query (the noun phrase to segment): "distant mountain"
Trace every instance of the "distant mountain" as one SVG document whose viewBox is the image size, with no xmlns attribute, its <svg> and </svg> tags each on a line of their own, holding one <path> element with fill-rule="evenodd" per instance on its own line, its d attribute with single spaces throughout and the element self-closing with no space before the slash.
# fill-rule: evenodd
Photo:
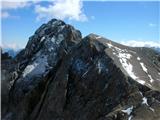
<svg viewBox="0 0 160 120">
<path fill-rule="evenodd" d="M 121 44 L 126 45 L 132 47 L 143 47 L 152 48 L 158 52 L 160 52 L 160 42 L 146 41 L 124 41 L 126 42 L 121 42 Z"/>
<path fill-rule="evenodd" d="M 3 53 L 7 52 L 9 55 L 9 56 L 14 57 L 21 51 L 21 49 L 15 50 L 11 48 L 2 48 Z"/>
<path fill-rule="evenodd" d="M 129 47 L 112 41 L 96 34 L 90 34 L 83 38 L 80 31 L 60 20 L 53 19 L 45 24 L 35 31 L 35 34 L 29 38 L 26 48 L 20 51 L 15 58 L 7 61 L 3 60 L 2 63 L 2 109 L 2 119 L 7 120 L 160 120 L 160 55 L 152 49 L 144 47 Z"/>
<path fill-rule="evenodd" d="M 153 47 L 153 49 L 160 53 L 160 47 Z"/>
</svg>

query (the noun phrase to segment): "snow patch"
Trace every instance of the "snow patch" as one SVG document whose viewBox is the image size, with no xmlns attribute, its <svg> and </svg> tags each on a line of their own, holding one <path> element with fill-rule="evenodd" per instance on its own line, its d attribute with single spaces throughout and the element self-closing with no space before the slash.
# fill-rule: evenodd
<svg viewBox="0 0 160 120">
<path fill-rule="evenodd" d="M 132 55 L 126 50 L 128 49 L 120 49 L 119 47 L 115 46 L 114 46 L 110 43 L 105 43 L 107 44 L 109 48 L 114 48 L 111 50 L 115 50 L 113 53 L 114 56 L 115 54 L 118 58 L 123 68 L 130 77 L 135 80 L 139 83 L 143 85 L 146 83 L 145 80 L 143 80 L 139 79 L 138 75 L 137 77 L 133 70 L 133 66 L 130 61 L 130 60 L 132 57 Z M 148 74 L 148 71 L 145 65 L 143 64 L 145 63 L 140 62 L 140 64 L 142 68 L 142 70 L 146 73 L 147 73 L 151 83 L 154 81 L 151 75 Z M 139 57 L 137 57 L 137 60 L 139 61 L 142 59 Z"/>
<path fill-rule="evenodd" d="M 155 110 L 151 107 L 149 107 L 150 110 L 154 112 Z"/>
<path fill-rule="evenodd" d="M 130 56 L 132 55 L 128 54 L 119 53 L 118 58 L 119 56 L 120 62 L 122 65 L 122 66 L 125 70 L 133 79 L 137 79 L 138 77 L 134 74 L 133 69 L 133 65 L 129 63 L 127 59 L 130 59 L 132 57 Z"/>
<path fill-rule="evenodd" d="M 50 52 L 55 49 L 51 46 L 51 47 L 48 48 L 48 51 Z"/>
<path fill-rule="evenodd" d="M 99 74 L 103 71 L 106 71 L 108 73 L 109 70 L 108 69 L 104 63 L 103 59 L 99 59 L 101 60 L 98 60 L 97 65 L 96 65 L 98 70 L 98 74 Z"/>
<path fill-rule="evenodd" d="M 131 120 L 133 116 L 131 116 L 133 115 L 129 116 L 128 120 Z"/>
<path fill-rule="evenodd" d="M 145 105 L 149 106 L 147 100 L 146 96 L 145 98 L 144 96 L 143 98 L 142 101 L 143 99 L 142 104 L 147 104 Z"/>
<path fill-rule="evenodd" d="M 151 83 L 154 81 L 151 75 L 149 73 L 148 75 L 148 71 L 144 64 L 144 63 L 141 62 L 140 64 L 143 70 L 143 71 L 147 73 L 149 78 Z"/>
<path fill-rule="evenodd" d="M 55 43 L 55 38 L 54 35 L 51 39 L 52 42 Z"/>
<path fill-rule="evenodd" d="M 35 67 L 39 64 L 35 63 L 31 65 L 28 65 L 25 69 L 23 73 L 23 77 L 24 77 L 34 70 L 35 68 Z"/>
<path fill-rule="evenodd" d="M 127 72 L 129 76 L 133 78 L 134 80 L 138 78 L 133 71 L 133 66 L 129 61 L 130 58 L 131 60 L 132 55 L 128 53 L 129 52 L 125 49 L 121 49 L 115 46 L 114 46 L 110 43 L 106 43 L 109 47 L 110 49 L 112 47 L 117 51 L 117 56 L 119 59 L 122 66 L 126 72 Z M 112 53 L 115 55 L 116 53 Z"/>
<path fill-rule="evenodd" d="M 137 57 L 137 60 L 141 60 L 140 57 Z"/>
<path fill-rule="evenodd" d="M 43 36 L 40 41 L 41 42 L 45 40 L 45 36 Z"/>
<path fill-rule="evenodd" d="M 142 84 L 143 86 L 145 83 L 145 81 L 144 80 L 136 79 L 138 83 Z"/>
<path fill-rule="evenodd" d="M 48 68 L 47 56 L 39 56 L 34 62 L 26 67 L 24 71 L 22 76 L 24 77 L 28 76 L 37 75 L 41 75 L 45 73 L 46 69 L 47 66 Z"/>
<path fill-rule="evenodd" d="M 77 73 L 82 75 L 84 73 L 88 70 L 88 64 L 86 64 L 83 60 L 79 59 L 77 59 L 73 61 L 73 67 L 72 65 L 73 71 L 77 71 Z"/>
<path fill-rule="evenodd" d="M 142 97 L 143 95 L 143 94 L 140 90 L 139 92 L 141 95 Z"/>
<path fill-rule="evenodd" d="M 130 107 L 124 110 L 120 110 L 123 112 L 128 114 L 129 115 L 130 115 L 133 109 L 133 106 Z"/>
<path fill-rule="evenodd" d="M 101 67 L 102 69 L 100 61 L 98 61 L 98 66 L 97 64 L 98 70 L 99 75 L 101 72 Z"/>
<path fill-rule="evenodd" d="M 61 30 L 64 29 L 65 25 L 61 25 L 63 26 L 60 26 Z"/>
<path fill-rule="evenodd" d="M 152 85 L 148 83 L 146 84 L 151 87 L 152 87 Z"/>
<path fill-rule="evenodd" d="M 117 57 L 119 58 L 120 62 L 122 65 L 122 66 L 124 69 L 128 74 L 128 75 L 134 79 L 137 79 L 138 78 L 133 71 L 133 66 L 129 61 L 130 58 L 131 60 L 132 55 L 126 52 L 129 52 L 125 49 L 126 50 L 123 50 L 117 47 L 114 47 L 118 53 Z"/>
<path fill-rule="evenodd" d="M 97 36 L 96 39 L 98 39 L 103 38 L 101 36 Z"/>
<path fill-rule="evenodd" d="M 109 84 L 107 82 L 104 87 L 104 90 L 108 88 Z"/>
<path fill-rule="evenodd" d="M 114 46 L 110 43 L 105 43 L 107 44 L 109 48 L 113 47 Z"/>
<path fill-rule="evenodd" d="M 64 29 L 65 25 L 63 25 L 59 27 L 58 32 L 62 31 Z"/>
<path fill-rule="evenodd" d="M 64 38 L 63 34 L 59 34 L 57 40 L 56 39 L 56 44 L 60 44 L 61 42 L 62 40 L 63 42 Z"/>
<path fill-rule="evenodd" d="M 140 64 L 144 72 L 145 71 L 147 74 L 147 69 L 144 64 L 144 63 L 141 62 Z"/>
<path fill-rule="evenodd" d="M 130 59 L 131 57 L 132 56 L 128 53 L 119 53 L 119 57 L 122 58 Z"/>
<path fill-rule="evenodd" d="M 150 77 L 150 82 L 152 83 L 154 81 L 151 75 L 148 75 L 149 79 Z"/>
</svg>

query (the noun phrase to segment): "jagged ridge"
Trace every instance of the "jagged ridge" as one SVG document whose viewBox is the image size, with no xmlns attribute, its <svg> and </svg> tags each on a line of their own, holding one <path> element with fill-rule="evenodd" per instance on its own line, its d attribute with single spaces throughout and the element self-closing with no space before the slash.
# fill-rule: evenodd
<svg viewBox="0 0 160 120">
<path fill-rule="evenodd" d="M 11 120 L 51 120 L 49 119 L 57 120 L 61 119 L 68 120 L 91 120 L 123 120 L 132 119 L 157 120 L 160 118 L 159 114 L 160 110 L 160 95 L 158 91 L 160 91 L 160 61 L 158 60 L 159 54 L 150 49 L 144 48 L 133 48 L 122 45 L 94 34 L 91 34 L 82 39 L 80 31 L 79 31 L 59 20 L 53 19 L 47 23 L 42 25 L 29 40 L 26 48 L 19 53 L 14 60 L 15 62 L 14 70 L 9 70 L 14 76 L 10 83 L 9 98 L 7 109 L 2 110 L 4 119 Z"/>
</svg>

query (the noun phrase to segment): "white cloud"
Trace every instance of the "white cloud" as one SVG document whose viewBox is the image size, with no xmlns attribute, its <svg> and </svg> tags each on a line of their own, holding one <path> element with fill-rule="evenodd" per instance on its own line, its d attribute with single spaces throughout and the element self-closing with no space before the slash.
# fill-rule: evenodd
<svg viewBox="0 0 160 120">
<path fill-rule="evenodd" d="M 56 1 L 52 1 L 51 4 L 46 7 L 41 5 L 36 5 L 35 8 L 35 12 L 38 14 L 37 19 L 38 20 L 42 19 L 43 18 L 48 19 L 53 18 L 62 19 L 62 20 L 66 19 L 80 21 L 86 21 L 87 19 L 86 15 L 83 12 L 82 7 L 83 9 L 83 4 L 81 0 L 54 0 Z"/>
<path fill-rule="evenodd" d="M 20 45 L 19 45 L 16 43 L 6 43 L 8 44 L 4 43 L 0 43 L 2 44 L 0 46 L 4 49 L 5 48 L 9 48 L 15 50 L 16 50 L 24 48 L 24 46 Z"/>
<path fill-rule="evenodd" d="M 4 19 L 5 18 L 19 18 L 19 16 L 11 15 L 9 11 L 7 10 L 13 10 L 22 8 L 27 7 L 28 7 L 33 3 L 31 2 L 28 1 L 28 2 L 24 0 L 20 0 L 18 1 L 11 1 L 13 2 L 9 1 L 2 1 L 0 6 L 1 12 L 1 13 L 0 17 Z"/>
<path fill-rule="evenodd" d="M 10 13 L 6 11 L 2 11 L 0 15 L 0 18 L 4 19 L 8 18 L 19 19 L 20 16 L 14 16 L 10 14 Z"/>
<path fill-rule="evenodd" d="M 160 42 L 146 41 L 138 41 L 133 40 L 129 41 L 124 41 L 120 42 L 121 44 L 133 47 L 153 47 L 160 48 Z"/>
<path fill-rule="evenodd" d="M 152 27 L 156 27 L 157 25 L 153 23 L 149 23 L 149 26 Z"/>
<path fill-rule="evenodd" d="M 1 3 L 2 10 L 16 9 L 21 8 L 27 7 L 31 5 L 31 3 L 26 1 L 18 1 L 14 2 L 4 1 Z"/>
<path fill-rule="evenodd" d="M 22 8 L 29 7 L 32 5 L 36 6 L 35 7 L 35 12 L 36 12 L 38 16 L 37 15 L 37 20 L 39 20 L 43 18 L 49 20 L 47 19 L 55 18 L 64 20 L 65 19 L 80 21 L 87 21 L 87 17 L 86 16 L 83 12 L 83 5 L 82 0 L 49 0 L 51 1 L 45 0 L 49 2 L 49 5 L 47 7 L 40 4 L 39 3 L 43 0 L 31 0 L 33 1 L 25 0 L 21 0 L 11 1 L 3 0 L 1 3 L 1 9 L 3 13 L 1 16 L 1 17 L 6 18 L 10 17 L 10 15 L 8 11 L 9 10 L 13 9 L 13 10 Z"/>
</svg>

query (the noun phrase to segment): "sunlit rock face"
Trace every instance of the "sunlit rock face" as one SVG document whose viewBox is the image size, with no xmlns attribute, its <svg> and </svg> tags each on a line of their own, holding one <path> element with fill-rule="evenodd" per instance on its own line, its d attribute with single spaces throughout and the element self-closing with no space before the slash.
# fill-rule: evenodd
<svg viewBox="0 0 160 120">
<path fill-rule="evenodd" d="M 36 31 L 34 35 L 30 37 L 25 49 L 24 49 L 13 59 L 14 63 L 12 69 L 9 69 L 9 75 L 11 75 L 10 82 L 6 83 L 9 87 L 8 92 L 4 95 L 8 95 L 8 101 L 4 104 L 2 118 L 5 120 L 135 120 L 139 119 L 144 120 L 160 120 L 160 65 L 159 54 L 151 49 L 147 48 L 135 48 L 122 45 L 97 35 L 91 34 L 82 39 L 80 31 L 60 20 L 53 19 L 46 24 L 44 24 Z"/>
</svg>

